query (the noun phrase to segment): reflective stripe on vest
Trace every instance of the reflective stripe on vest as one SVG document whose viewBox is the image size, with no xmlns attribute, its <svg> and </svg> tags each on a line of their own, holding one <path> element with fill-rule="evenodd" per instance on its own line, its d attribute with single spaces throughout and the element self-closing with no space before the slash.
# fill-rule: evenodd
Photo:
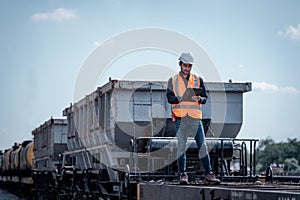
<svg viewBox="0 0 300 200">
<path fill-rule="evenodd" d="M 177 104 L 172 104 L 172 113 L 177 117 L 184 117 L 188 115 L 191 117 L 198 119 L 202 119 L 202 117 L 201 104 L 197 102 L 181 102 Z M 183 96 L 184 93 L 186 89 L 185 83 L 180 74 L 178 74 L 172 77 L 173 89 L 175 96 Z M 200 78 L 192 74 L 190 74 L 187 87 L 192 88 L 200 88 Z"/>
</svg>

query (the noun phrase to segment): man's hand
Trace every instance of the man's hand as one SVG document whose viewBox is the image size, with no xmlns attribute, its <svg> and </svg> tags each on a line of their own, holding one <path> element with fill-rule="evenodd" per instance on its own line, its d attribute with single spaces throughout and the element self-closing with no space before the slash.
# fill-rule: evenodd
<svg viewBox="0 0 300 200">
<path fill-rule="evenodd" d="M 201 97 L 199 96 L 192 96 L 192 100 L 197 101 L 195 102 L 199 102 L 201 99 Z"/>
</svg>

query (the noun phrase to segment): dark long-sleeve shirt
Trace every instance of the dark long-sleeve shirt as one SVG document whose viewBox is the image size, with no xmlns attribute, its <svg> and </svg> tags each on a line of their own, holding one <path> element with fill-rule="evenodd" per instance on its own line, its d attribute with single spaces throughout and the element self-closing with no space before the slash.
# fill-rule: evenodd
<svg viewBox="0 0 300 200">
<path fill-rule="evenodd" d="M 183 96 L 175 96 L 174 92 L 173 91 L 173 87 L 172 76 L 168 81 L 168 87 L 166 93 L 167 98 L 168 102 L 168 103 L 173 104 L 177 104 L 181 101 L 182 97 Z M 201 98 L 199 102 L 201 104 L 205 104 L 208 97 L 207 96 L 206 89 L 202 78 L 200 78 L 200 96 Z M 183 79 L 186 86 L 187 88 L 188 83 L 189 75 L 185 78 L 181 72 L 179 72 L 179 73 Z"/>
</svg>

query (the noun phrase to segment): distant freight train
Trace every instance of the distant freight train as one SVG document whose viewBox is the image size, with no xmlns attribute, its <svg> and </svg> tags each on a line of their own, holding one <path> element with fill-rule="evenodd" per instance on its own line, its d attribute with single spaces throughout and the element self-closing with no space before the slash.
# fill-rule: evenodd
<svg viewBox="0 0 300 200">
<path fill-rule="evenodd" d="M 26 190 L 32 186 L 33 182 L 31 175 L 31 171 L 33 167 L 33 161 L 34 157 L 33 148 L 33 142 L 29 140 L 24 142 L 21 144 L 15 144 L 11 148 L 4 151 L 4 152 L 0 151 L 0 178 L 1 184 L 6 184 L 9 186 L 14 186 L 17 184 L 18 187 L 14 187 L 17 189 L 22 189 Z"/>
<path fill-rule="evenodd" d="M 1 153 L 0 160 L 1 175 L 0 180 L 1 184 L 8 186 L 17 185 L 30 188 L 34 199 L 136 199 L 138 190 L 137 183 L 144 181 L 172 181 L 177 179 L 176 153 L 177 143 L 174 125 L 171 119 L 171 109 L 166 99 L 167 82 L 137 81 L 111 80 L 82 99 L 63 110 L 63 114 L 67 119 L 51 119 L 32 131 L 33 141 L 26 141 Z M 236 139 L 241 127 L 243 118 L 243 93 L 251 91 L 251 83 L 224 83 L 208 82 L 206 86 L 209 97 L 207 103 L 202 107 L 204 124 L 213 167 L 217 175 L 224 180 L 235 175 L 244 176 L 255 174 L 254 166 L 255 160 L 250 161 L 250 173 L 247 169 L 246 148 L 246 142 L 250 144 L 250 152 L 255 149 L 256 140 L 240 140 Z M 203 168 L 198 159 L 198 150 L 194 141 L 191 137 L 188 141 L 189 147 L 187 151 L 187 169 L 193 182 L 202 180 Z M 233 168 L 232 162 L 238 163 L 238 168 Z M 236 151 L 238 156 L 234 156 Z"/>
</svg>

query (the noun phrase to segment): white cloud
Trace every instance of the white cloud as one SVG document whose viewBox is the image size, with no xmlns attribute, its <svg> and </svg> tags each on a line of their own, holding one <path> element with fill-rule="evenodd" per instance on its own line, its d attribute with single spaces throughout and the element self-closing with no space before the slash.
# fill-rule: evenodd
<svg viewBox="0 0 300 200">
<path fill-rule="evenodd" d="M 267 92 L 271 92 L 271 93 L 275 92 L 279 92 L 287 94 L 299 94 L 299 91 L 295 88 L 291 86 L 284 87 L 280 87 L 274 84 L 269 83 L 265 82 L 253 82 L 253 90 Z"/>
<path fill-rule="evenodd" d="M 52 12 L 46 13 L 37 13 L 32 15 L 31 18 L 36 21 L 48 21 L 46 20 L 58 21 L 69 20 L 77 17 L 77 15 L 75 11 L 74 10 L 70 10 L 62 8 L 58 8 Z"/>
<path fill-rule="evenodd" d="M 285 87 L 281 88 L 282 92 L 290 94 L 299 94 L 299 92 L 296 88 L 292 87 L 288 86 L 290 87 Z"/>
<path fill-rule="evenodd" d="M 280 90 L 278 86 L 277 85 L 264 82 L 259 82 L 261 83 L 255 82 L 253 82 L 253 89 L 256 90 L 267 91 L 272 92 L 276 92 Z"/>
<path fill-rule="evenodd" d="M 285 36 L 295 40 L 300 40 L 300 25 L 299 23 L 297 27 L 291 26 L 293 25 L 286 26 L 284 30 L 279 31 L 278 34 L 281 36 Z"/>
</svg>

